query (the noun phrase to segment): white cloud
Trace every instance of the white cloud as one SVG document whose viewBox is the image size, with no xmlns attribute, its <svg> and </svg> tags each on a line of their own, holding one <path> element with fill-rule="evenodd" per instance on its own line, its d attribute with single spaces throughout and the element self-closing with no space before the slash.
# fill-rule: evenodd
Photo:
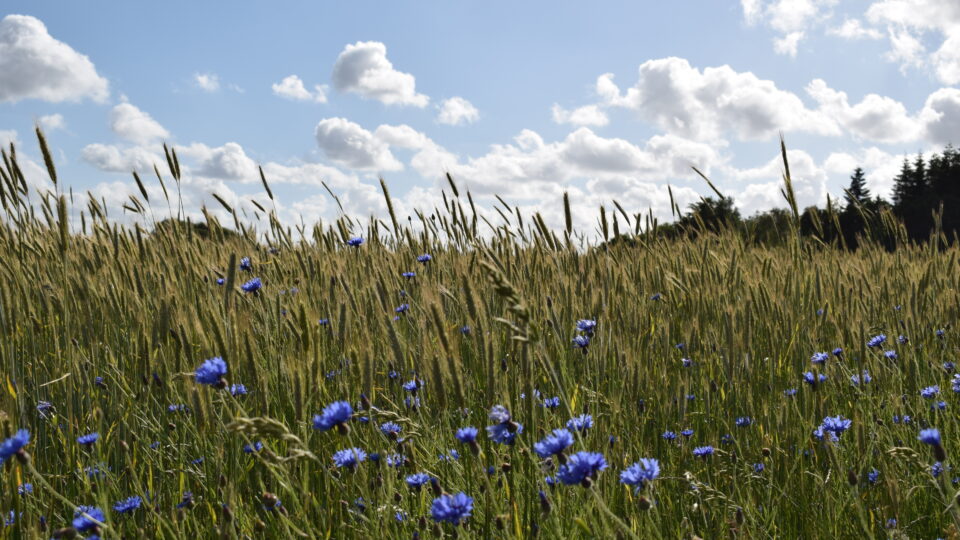
<svg viewBox="0 0 960 540">
<path fill-rule="evenodd" d="M 0 102 L 15 102 L 25 99 L 38 99 L 54 102 L 70 101 L 75 102 L 86 98 L 103 103 L 109 95 L 108 81 L 99 75 L 88 57 L 77 52 L 68 45 L 51 37 L 42 21 L 31 16 L 19 15 L 7 15 L 0 23 L 0 78 Z"/>
<path fill-rule="evenodd" d="M 816 26 L 821 25 L 832 17 L 832 8 L 839 0 L 776 0 L 772 1 L 754 0 L 741 0 L 741 5 L 746 23 L 753 25 L 762 22 L 780 34 L 773 42 L 775 52 L 795 57 L 797 53 L 799 43 L 806 35 L 807 31 Z"/>
<path fill-rule="evenodd" d="M 774 49 L 776 53 L 796 57 L 799 43 L 804 37 L 804 31 L 794 31 L 780 38 L 774 38 Z"/>
<path fill-rule="evenodd" d="M 65 129 L 66 125 L 64 118 L 60 113 L 56 113 L 54 114 L 41 116 L 38 121 L 38 122 L 43 129 L 48 132 L 52 131 Z"/>
<path fill-rule="evenodd" d="M 233 142 L 229 142 L 218 148 L 207 148 L 208 152 L 198 164 L 196 175 L 210 177 L 225 180 L 252 182 L 258 180 L 258 171 L 256 163 L 246 155 L 240 144 Z M 196 144 L 192 147 L 201 146 Z"/>
<path fill-rule="evenodd" d="M 806 91 L 812 98 L 818 102 L 823 113 L 833 118 L 854 136 L 862 139 L 890 143 L 916 141 L 921 135 L 919 122 L 909 115 L 903 104 L 891 98 L 869 93 L 859 104 L 851 106 L 846 93 L 829 88 L 824 80 L 816 79 L 807 86 Z"/>
<path fill-rule="evenodd" d="M 457 125 L 475 123 L 479 118 L 479 111 L 467 100 L 461 97 L 453 97 L 443 101 L 439 108 L 437 119 L 438 123 L 449 125 Z"/>
<path fill-rule="evenodd" d="M 834 120 L 818 111 L 808 109 L 794 93 L 778 89 L 772 81 L 760 79 L 750 72 L 736 72 L 730 66 L 709 67 L 701 71 L 682 58 L 671 57 L 644 62 L 639 68 L 639 81 L 622 95 L 609 74 L 598 78 L 597 91 L 609 106 L 623 107 L 636 111 L 642 118 L 655 124 L 669 133 L 697 140 L 708 140 L 718 145 L 728 131 L 735 133 L 738 138 L 750 140 L 770 138 L 780 130 L 811 133 L 823 135 L 839 135 L 840 131 Z"/>
<path fill-rule="evenodd" d="M 322 85 L 315 85 L 314 92 L 307 90 L 302 80 L 296 75 L 289 75 L 280 82 L 272 84 L 271 88 L 275 95 L 289 99 L 300 101 L 313 101 L 317 103 L 326 103 L 327 99 L 326 94 L 326 87 Z"/>
<path fill-rule="evenodd" d="M 386 47 L 383 43 L 370 41 L 348 44 L 339 55 L 334 65 L 332 77 L 333 85 L 338 91 L 356 93 L 365 98 L 378 100 L 387 105 L 410 105 L 423 108 L 429 103 L 429 97 L 416 92 L 414 75 L 395 70 L 392 63 L 386 57 Z"/>
<path fill-rule="evenodd" d="M 731 193 L 742 213 L 748 215 L 774 207 L 782 207 L 787 204 L 781 193 L 783 166 L 782 158 L 778 153 L 765 164 L 756 168 L 740 169 L 729 167 L 723 167 L 721 172 L 724 177 L 749 184 L 737 192 Z M 816 164 L 815 160 L 805 151 L 788 149 L 787 154 L 790 167 L 792 183 L 798 206 L 802 209 L 808 206 L 825 204 L 827 191 L 826 184 L 828 177 L 827 172 Z"/>
<path fill-rule="evenodd" d="M 891 49 L 887 56 L 890 60 L 901 64 L 901 68 L 931 66 L 942 83 L 952 85 L 960 83 L 960 3 L 955 0 L 879 0 L 872 3 L 866 12 L 867 20 L 874 24 L 887 25 Z M 937 50 L 931 52 L 926 49 L 923 40 L 930 40 L 932 35 L 937 35 L 943 40 Z"/>
<path fill-rule="evenodd" d="M 319 147 L 330 160 L 339 165 L 358 170 L 383 171 L 401 170 L 403 166 L 392 154 L 389 149 L 389 145 L 378 139 L 359 125 L 343 118 L 328 118 L 319 122 L 315 131 L 316 139 Z"/>
<path fill-rule="evenodd" d="M 139 144 L 146 144 L 158 140 L 168 138 L 171 134 L 147 113 L 129 103 L 122 103 L 115 106 L 110 112 L 110 127 L 120 137 Z"/>
<path fill-rule="evenodd" d="M 218 75 L 211 73 L 196 73 L 194 76 L 194 84 L 202 90 L 209 93 L 217 92 L 220 88 L 220 83 Z"/>
<path fill-rule="evenodd" d="M 937 144 L 960 143 L 960 89 L 952 88 L 942 88 L 932 93 L 927 99 L 919 116 L 922 120 L 925 137 L 930 141 Z"/>
<path fill-rule="evenodd" d="M 596 126 L 600 127 L 608 124 L 609 120 L 605 112 L 596 105 L 589 105 L 580 107 L 571 111 L 564 109 L 558 104 L 554 104 L 551 110 L 553 121 L 558 124 L 571 124 L 577 126 Z"/>
<path fill-rule="evenodd" d="M 885 35 L 877 29 L 864 27 L 859 19 L 846 19 L 839 27 L 829 28 L 828 33 L 842 38 L 851 40 L 868 39 L 882 39 Z"/>
<path fill-rule="evenodd" d="M 873 196 L 878 196 L 889 199 L 892 194 L 894 179 L 899 172 L 903 159 L 902 155 L 891 154 L 876 147 L 862 148 L 855 153 L 839 152 L 831 153 L 824 162 L 824 168 L 827 172 L 839 177 L 840 184 L 845 188 L 849 186 L 849 177 L 857 166 L 864 170 L 867 186 Z"/>
<path fill-rule="evenodd" d="M 81 158 L 89 164 L 102 171 L 111 172 L 129 173 L 133 171 L 142 172 L 150 172 L 155 164 L 159 165 L 166 162 L 158 154 L 139 146 L 124 148 L 114 145 L 106 145 L 98 143 L 86 145 L 81 152 Z"/>
<path fill-rule="evenodd" d="M 9 151 L 9 147 L 12 142 L 16 148 L 20 148 L 20 141 L 16 130 L 0 130 L 0 149 L 3 149 L 5 151 Z"/>
</svg>

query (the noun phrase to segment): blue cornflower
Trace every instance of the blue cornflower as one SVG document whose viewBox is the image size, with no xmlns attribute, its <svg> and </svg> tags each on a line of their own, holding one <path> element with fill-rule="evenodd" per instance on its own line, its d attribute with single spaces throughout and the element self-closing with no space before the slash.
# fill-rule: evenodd
<svg viewBox="0 0 960 540">
<path fill-rule="evenodd" d="M 398 314 L 402 314 L 407 312 L 410 308 L 409 304 L 405 303 L 402 304 L 395 308 L 395 312 Z"/>
<path fill-rule="evenodd" d="M 795 388 L 791 388 L 783 391 L 783 394 L 788 397 L 792 397 L 793 396 L 797 393 L 797 389 Z"/>
<path fill-rule="evenodd" d="M 568 458 L 566 463 L 560 466 L 557 472 L 557 478 L 561 480 L 564 484 L 571 485 L 582 483 L 587 483 L 590 478 L 595 477 L 596 473 L 606 468 L 607 464 L 604 457 L 601 453 L 581 451 L 572 455 Z"/>
<path fill-rule="evenodd" d="M 905 344 L 909 342 L 909 338 L 906 336 L 902 334 L 898 336 L 897 341 L 900 344 Z"/>
<path fill-rule="evenodd" d="M 850 376 L 851 383 L 856 386 L 860 384 L 861 382 L 865 384 L 872 382 L 872 378 L 867 370 L 863 370 L 862 376 L 855 374 Z"/>
<path fill-rule="evenodd" d="M 880 471 L 873 467 L 867 474 L 867 479 L 869 483 L 874 484 L 879 480 Z"/>
<path fill-rule="evenodd" d="M 842 433 L 851 427 L 852 423 L 851 419 L 846 419 L 839 415 L 834 417 L 825 417 L 821 425 L 823 430 L 833 433 L 839 437 Z"/>
<path fill-rule="evenodd" d="M 808 371 L 803 374 L 803 379 L 807 384 L 812 385 L 818 382 L 822 383 L 827 380 L 827 376 L 821 373 L 817 378 L 812 372 Z"/>
<path fill-rule="evenodd" d="M 714 454 L 714 448 L 711 446 L 702 446 L 694 448 L 692 452 L 694 456 L 699 457 L 705 458 Z"/>
<path fill-rule="evenodd" d="M 726 445 L 733 444 L 734 440 L 731 434 L 726 434 L 722 436 L 721 435 L 720 442 L 721 444 Z"/>
<path fill-rule="evenodd" d="M 489 415 L 489 419 L 495 423 L 499 424 L 506 423 L 511 421 L 511 415 L 505 407 L 501 405 L 496 405 L 491 408 Z"/>
<path fill-rule="evenodd" d="M 195 459 L 191 461 L 191 464 L 196 465 L 201 465 L 205 460 L 205 458 L 201 456 L 201 457 Z"/>
<path fill-rule="evenodd" d="M 593 419 L 591 415 L 587 414 L 584 414 L 570 419 L 566 424 L 567 429 L 574 431 L 584 431 L 593 426 Z"/>
<path fill-rule="evenodd" d="M 89 506 L 78 506 L 75 511 L 72 523 L 73 528 L 80 532 L 87 532 L 93 530 L 99 529 L 99 523 L 105 522 L 106 518 L 104 513 L 100 508 Z"/>
<path fill-rule="evenodd" d="M 407 382 L 402 385 L 403 389 L 415 395 L 417 391 L 422 385 L 422 383 L 416 378 Z"/>
<path fill-rule="evenodd" d="M 431 516 L 437 522 L 448 522 L 456 526 L 471 515 L 474 499 L 461 492 L 454 495 L 445 494 L 433 500 L 431 507 Z"/>
<path fill-rule="evenodd" d="M 874 348 L 878 347 L 886 341 L 886 334 L 878 334 L 868 340 L 867 345 L 869 347 Z"/>
<path fill-rule="evenodd" d="M 523 425 L 515 422 L 508 422 L 506 423 L 493 425 L 485 427 L 488 433 L 488 436 L 494 443 L 510 445 L 514 443 L 516 435 L 523 432 Z"/>
<path fill-rule="evenodd" d="M 318 320 L 318 325 L 323 326 L 328 326 L 330 322 L 328 318 L 322 318 Z"/>
<path fill-rule="evenodd" d="M 181 502 L 175 506 L 179 509 L 192 507 L 194 503 L 193 496 L 192 492 L 188 491 L 182 494 Z"/>
<path fill-rule="evenodd" d="M 833 355 L 838 357 L 842 357 L 843 353 L 843 349 L 840 347 L 836 347 L 832 352 Z"/>
<path fill-rule="evenodd" d="M 347 242 L 348 245 L 352 247 L 359 247 L 364 241 L 365 240 L 361 237 L 351 237 Z"/>
<path fill-rule="evenodd" d="M 566 429 L 555 429 L 552 433 L 546 437 L 541 441 L 534 444 L 534 451 L 542 458 L 547 458 L 551 456 L 561 454 L 564 450 L 572 445 L 574 441 L 572 434 Z"/>
<path fill-rule="evenodd" d="M 397 468 L 401 466 L 406 462 L 406 458 L 402 455 L 398 453 L 394 453 L 387 456 L 385 460 L 387 465 L 391 467 Z"/>
<path fill-rule="evenodd" d="M 96 376 L 94 379 L 94 385 L 102 388 L 106 388 L 106 385 L 102 376 Z"/>
<path fill-rule="evenodd" d="M 939 329 L 935 331 L 935 333 L 936 337 L 941 338 L 943 338 L 945 334 L 945 330 L 943 329 Z"/>
<path fill-rule="evenodd" d="M 333 454 L 332 458 L 336 466 L 341 467 L 353 468 L 358 464 L 367 458 L 366 452 L 359 448 L 349 448 L 347 449 L 339 450 Z"/>
<path fill-rule="evenodd" d="M 687 394 L 685 397 L 686 400 L 690 401 L 694 401 L 696 398 L 695 394 Z"/>
<path fill-rule="evenodd" d="M 141 506 L 141 497 L 137 496 L 132 496 L 114 504 L 113 509 L 121 514 L 132 513 Z"/>
<path fill-rule="evenodd" d="M 263 285 L 259 277 L 254 277 L 243 284 L 241 287 L 242 290 L 248 293 L 252 293 L 257 291 L 261 289 Z"/>
<path fill-rule="evenodd" d="M 321 431 L 327 431 L 337 426 L 342 432 L 346 427 L 345 423 L 349 421 L 353 414 L 353 410 L 349 402 L 345 401 L 338 401 L 330 404 L 324 409 L 320 415 L 315 415 L 313 419 L 313 427 Z"/>
<path fill-rule="evenodd" d="M 411 271 L 407 271 L 409 272 L 404 272 L 400 275 L 403 275 L 401 276 L 408 279 L 412 278 L 416 276 L 416 273 Z"/>
<path fill-rule="evenodd" d="M 230 387 L 230 392 L 232 396 L 236 396 L 247 395 L 248 391 L 244 384 L 232 384 Z"/>
<path fill-rule="evenodd" d="M 576 322 L 576 327 L 577 331 L 585 333 L 588 335 L 592 335 L 594 332 L 597 324 L 596 320 L 582 319 Z"/>
<path fill-rule="evenodd" d="M 381 424 L 380 429 L 383 434 L 392 439 L 395 439 L 402 429 L 401 426 L 393 422 L 388 422 Z"/>
<path fill-rule="evenodd" d="M 471 333 L 471 329 L 469 325 L 465 325 L 460 328 L 460 330 L 461 334 L 465 335 L 469 335 Z"/>
<path fill-rule="evenodd" d="M 661 300 L 662 296 L 662 294 L 660 293 L 655 293 L 650 296 L 650 300 L 655 301 Z"/>
<path fill-rule="evenodd" d="M 251 444 L 246 444 L 243 449 L 243 453 L 256 453 L 262 450 L 263 446 L 262 442 L 257 441 Z"/>
<path fill-rule="evenodd" d="M 811 358 L 811 362 L 815 364 L 824 364 L 829 358 L 829 354 L 825 352 L 815 352 Z"/>
<path fill-rule="evenodd" d="M 18 494 L 22 496 L 28 494 L 32 494 L 34 490 L 32 483 L 23 483 L 18 486 Z"/>
<path fill-rule="evenodd" d="M 430 475 L 423 473 L 416 473 L 405 477 L 405 483 L 412 488 L 417 489 L 421 488 L 425 484 L 430 482 Z"/>
<path fill-rule="evenodd" d="M 954 375 L 951 381 L 952 390 L 956 393 L 960 393 L 960 373 Z"/>
<path fill-rule="evenodd" d="M 680 434 L 686 438 L 690 437 L 694 434 L 694 430 L 689 428 L 687 429 L 682 430 Z"/>
<path fill-rule="evenodd" d="M 735 425 L 738 427 L 747 427 L 751 425 L 753 421 L 751 417 L 738 417 L 735 421 Z"/>
<path fill-rule="evenodd" d="M 221 385 L 223 377 L 227 374 L 228 370 L 226 362 L 220 357 L 214 357 L 204 361 L 195 371 L 195 379 L 197 383 L 209 385 Z"/>
<path fill-rule="evenodd" d="M 216 281 L 217 285 L 224 285 L 225 283 L 225 279 L 223 278 L 217 278 Z"/>
<path fill-rule="evenodd" d="M 934 385 L 921 389 L 920 394 L 923 397 L 927 399 L 931 399 L 940 393 L 940 389 L 938 385 Z"/>
<path fill-rule="evenodd" d="M 79 444 L 89 447 L 93 445 L 99 438 L 99 434 L 96 432 L 92 432 L 81 436 L 76 439 Z"/>
<path fill-rule="evenodd" d="M 23 448 L 27 445 L 30 439 L 30 434 L 28 430 L 24 429 L 20 429 L 11 437 L 5 440 L 0 446 L 0 465 L 13 456 L 21 452 Z"/>
<path fill-rule="evenodd" d="M 758 474 L 763 472 L 765 469 L 765 465 L 762 463 L 755 463 L 753 466 L 753 471 Z"/>
<path fill-rule="evenodd" d="M 590 338 L 585 335 L 576 335 L 572 340 L 574 347 L 586 350 L 590 343 Z"/>
<path fill-rule="evenodd" d="M 243 271 L 252 271 L 253 269 L 250 258 L 248 257 L 242 257 L 239 264 L 239 269 Z"/>
<path fill-rule="evenodd" d="M 897 352 L 894 350 L 886 350 L 888 351 L 884 351 L 884 355 L 887 359 L 894 360 L 898 358 Z"/>
<path fill-rule="evenodd" d="M 937 477 L 941 474 L 944 468 L 942 462 L 938 461 L 931 466 L 931 472 L 932 476 Z"/>
<path fill-rule="evenodd" d="M 671 431 L 665 431 L 662 435 L 663 438 L 668 441 L 673 441 L 676 439 L 677 435 L 675 432 Z"/>
<path fill-rule="evenodd" d="M 693 365 L 693 361 L 689 358 L 681 358 L 681 363 L 683 367 L 688 368 L 692 366 Z"/>
<path fill-rule="evenodd" d="M 456 431 L 455 436 L 456 439 L 463 443 L 471 444 L 476 442 L 476 438 L 479 430 L 476 427 L 470 426 L 461 428 Z"/>
<path fill-rule="evenodd" d="M 186 405 L 180 404 L 172 404 L 168 406 L 168 412 L 172 413 L 181 412 L 185 412 L 187 409 Z"/>
<path fill-rule="evenodd" d="M 551 398 L 544 398 L 542 406 L 546 408 L 555 408 L 559 407 L 560 403 L 559 397 L 555 397 Z"/>
<path fill-rule="evenodd" d="M 424 264 L 432 260 L 432 256 L 429 254 L 426 253 L 422 254 L 417 257 L 417 261 Z"/>
<path fill-rule="evenodd" d="M 934 446 L 937 446 L 941 445 L 941 438 L 939 430 L 935 428 L 928 428 L 920 431 L 918 438 L 923 443 Z"/>
<path fill-rule="evenodd" d="M 950 361 L 947 361 L 942 364 L 943 369 L 948 372 L 950 372 L 954 371 L 955 367 L 955 363 Z"/>
<path fill-rule="evenodd" d="M 635 486 L 637 491 L 643 488 L 648 482 L 651 482 L 659 476 L 660 470 L 659 460 L 651 458 L 641 458 L 639 461 L 631 465 L 621 472 L 620 477 L 620 482 L 627 485 Z"/>
</svg>

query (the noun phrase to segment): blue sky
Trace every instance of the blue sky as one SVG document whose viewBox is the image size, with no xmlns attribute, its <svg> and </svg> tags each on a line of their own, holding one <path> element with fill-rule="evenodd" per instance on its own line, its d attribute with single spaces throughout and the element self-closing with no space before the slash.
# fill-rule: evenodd
<svg viewBox="0 0 960 540">
<path fill-rule="evenodd" d="M 827 193 L 838 197 L 854 165 L 864 166 L 872 189 L 885 194 L 904 154 L 939 149 L 960 131 L 960 5 L 954 0 L 746 0 L 739 2 L 601 2 L 588 7 L 581 2 L 236 2 L 228 4 L 171 1 L 161 9 L 131 2 L 6 1 L 0 27 L 0 139 L 18 141 L 26 158 L 39 162 L 31 131 L 36 121 L 45 126 L 66 184 L 117 205 L 135 190 L 130 170 L 149 170 L 164 140 L 178 148 L 186 165 L 185 206 L 194 216 L 214 192 L 243 209 L 261 196 L 255 166 L 262 163 L 278 195 L 280 216 L 287 223 L 336 218 L 336 209 L 319 183 L 323 179 L 342 196 L 350 214 L 382 214 L 377 177 L 387 179 L 403 212 L 437 204 L 445 170 L 488 202 L 494 192 L 528 210 L 542 210 L 554 225 L 563 191 L 571 191 L 580 225 L 591 227 L 596 208 L 615 199 L 632 211 L 670 217 L 665 187 L 670 184 L 683 205 L 710 191 L 688 166 L 701 167 L 748 213 L 783 204 L 778 193 L 777 132 L 785 133 L 803 204 L 823 204 Z M 36 186 L 45 186 L 40 167 L 27 166 Z"/>
</svg>

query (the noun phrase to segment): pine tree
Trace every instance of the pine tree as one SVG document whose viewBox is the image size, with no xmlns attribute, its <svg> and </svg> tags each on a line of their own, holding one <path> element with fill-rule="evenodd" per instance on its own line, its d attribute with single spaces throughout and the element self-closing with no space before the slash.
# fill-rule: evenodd
<svg viewBox="0 0 960 540">
<path fill-rule="evenodd" d="M 847 208 L 850 208 L 856 204 L 863 204 L 869 201 L 871 195 L 866 185 L 866 181 L 863 169 L 858 166 L 854 171 L 853 175 L 850 177 L 851 181 L 848 189 L 844 196 Z"/>
<path fill-rule="evenodd" d="M 898 213 L 902 212 L 910 200 L 913 192 L 912 185 L 914 178 L 914 171 L 908 159 L 904 157 L 900 173 L 894 178 L 893 197 L 894 208 Z"/>
</svg>

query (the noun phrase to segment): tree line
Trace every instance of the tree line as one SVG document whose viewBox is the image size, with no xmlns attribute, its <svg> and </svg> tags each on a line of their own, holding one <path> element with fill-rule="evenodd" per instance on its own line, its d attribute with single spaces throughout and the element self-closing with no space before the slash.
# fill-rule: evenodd
<svg viewBox="0 0 960 540">
<path fill-rule="evenodd" d="M 799 213 L 799 231 L 802 236 L 816 238 L 825 243 L 855 250 L 867 237 L 891 248 L 901 241 L 926 242 L 933 235 L 941 235 L 949 243 L 956 243 L 960 234 L 960 151 L 948 144 L 942 151 L 926 157 L 920 153 L 913 159 L 904 158 L 901 169 L 895 178 L 891 201 L 869 192 L 863 168 L 855 168 L 841 199 L 829 199 L 826 207 L 811 206 Z M 704 197 L 692 204 L 676 222 L 654 226 L 647 234 L 665 238 L 690 237 L 731 228 L 740 232 L 751 242 L 767 245 L 782 244 L 790 239 L 794 217 L 789 209 L 775 208 L 743 219 L 731 196 Z"/>
</svg>

